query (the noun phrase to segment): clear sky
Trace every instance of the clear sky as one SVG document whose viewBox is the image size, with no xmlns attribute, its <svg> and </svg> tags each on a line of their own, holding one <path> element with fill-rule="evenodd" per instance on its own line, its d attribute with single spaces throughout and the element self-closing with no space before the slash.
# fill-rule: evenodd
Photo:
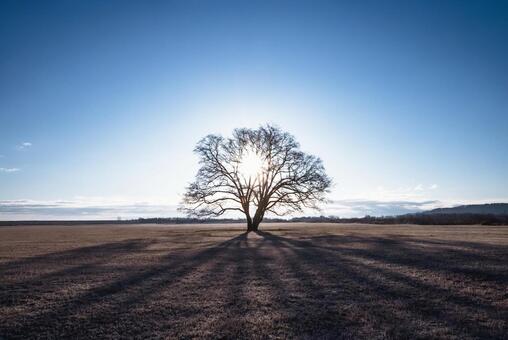
<svg viewBox="0 0 508 340">
<path fill-rule="evenodd" d="M 126 217 L 175 215 L 174 207 L 198 168 L 197 159 L 192 152 L 195 143 L 209 132 L 226 134 L 236 127 L 253 127 L 272 122 L 297 136 L 303 150 L 320 156 L 335 184 L 324 213 L 348 216 L 397 213 L 437 206 L 474 202 L 507 202 L 508 195 L 508 5 L 507 1 L 176 1 L 6 1 L 0 1 L 0 219 Z"/>
</svg>

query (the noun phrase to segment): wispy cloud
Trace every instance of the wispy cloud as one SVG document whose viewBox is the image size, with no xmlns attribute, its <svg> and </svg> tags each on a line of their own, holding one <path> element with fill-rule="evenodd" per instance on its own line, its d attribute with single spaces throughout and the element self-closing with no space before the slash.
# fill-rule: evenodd
<svg viewBox="0 0 508 340">
<path fill-rule="evenodd" d="M 39 201 L 35 200 L 0 200 L 0 220 L 54 220 L 79 219 L 83 220 L 100 219 L 115 219 L 118 217 L 126 218 L 153 217 L 161 217 L 180 216 L 177 211 L 177 206 L 169 204 L 153 202 L 131 202 L 114 199 L 110 200 L 98 198 L 81 198 L 69 200 Z"/>
<path fill-rule="evenodd" d="M 21 170 L 18 168 L 6 168 L 0 167 L 0 172 L 9 173 L 18 172 Z"/>
<path fill-rule="evenodd" d="M 139 201 L 117 198 L 104 198 L 76 197 L 70 200 L 55 200 L 49 201 L 27 200 L 0 200 L 0 220 L 76 220 L 115 219 L 119 217 L 130 219 L 142 217 L 179 217 L 184 216 L 177 211 L 177 205 L 171 203 L 154 200 L 150 201 Z M 420 212 L 437 208 L 450 207 L 465 204 L 478 204 L 492 202 L 508 202 L 508 199 L 496 199 L 477 201 L 455 201 L 421 200 L 382 200 L 360 199 L 344 199 L 332 201 L 322 206 L 322 211 L 317 212 L 312 210 L 304 212 L 304 216 L 318 215 L 348 217 L 362 217 L 366 215 L 375 216 L 389 216 Z M 244 217 L 238 215 L 228 217 Z"/>
<path fill-rule="evenodd" d="M 24 150 L 30 148 L 33 144 L 30 142 L 24 142 L 20 143 L 17 147 L 18 150 Z"/>
<path fill-rule="evenodd" d="M 499 198 L 495 198 L 476 200 L 387 200 L 351 199 L 335 200 L 322 207 L 321 215 L 345 217 L 362 217 L 366 215 L 375 216 L 392 216 L 426 211 L 438 208 L 442 208 L 453 207 L 463 205 L 476 204 L 497 203 L 508 202 L 508 198 Z"/>
<path fill-rule="evenodd" d="M 403 214 L 420 212 L 440 207 L 448 206 L 450 205 L 436 200 L 415 201 L 395 200 L 391 201 L 375 200 L 367 200 L 357 199 L 351 200 L 345 199 L 343 200 L 335 200 L 323 207 L 323 212 L 329 215 L 344 217 L 362 217 L 366 215 L 377 216 L 390 216 Z"/>
<path fill-rule="evenodd" d="M 437 184 L 433 184 L 429 186 L 429 188 L 430 190 L 434 190 L 438 188 L 439 186 Z"/>
<path fill-rule="evenodd" d="M 92 219 L 114 219 L 118 217 L 126 218 L 155 217 L 167 217 L 184 216 L 177 211 L 177 205 L 166 202 L 149 201 L 130 201 L 126 199 L 112 199 L 104 198 L 76 197 L 71 200 L 38 201 L 34 200 L 0 200 L 0 220 L 52 220 L 79 219 L 83 220 Z M 386 216 L 417 212 L 450 205 L 435 200 L 421 201 L 387 201 L 350 199 L 348 200 L 335 200 L 323 206 L 322 211 L 318 212 L 311 210 L 304 213 L 306 215 L 331 215 L 343 217 L 362 217 L 366 215 L 377 216 Z M 229 217 L 242 217 L 240 214 Z"/>
</svg>

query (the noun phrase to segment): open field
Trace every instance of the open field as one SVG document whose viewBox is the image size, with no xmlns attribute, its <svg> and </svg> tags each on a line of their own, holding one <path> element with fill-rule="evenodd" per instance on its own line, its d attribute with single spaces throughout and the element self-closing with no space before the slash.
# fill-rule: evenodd
<svg viewBox="0 0 508 340">
<path fill-rule="evenodd" d="M 381 226 L 317 224 L 264 224 L 260 233 L 245 234 L 240 225 L 154 226 L 150 225 L 114 226 L 21 226 L 0 228 L 0 338 L 108 338 L 129 337 L 286 338 L 508 338 L 508 227 L 462 226 Z"/>
</svg>

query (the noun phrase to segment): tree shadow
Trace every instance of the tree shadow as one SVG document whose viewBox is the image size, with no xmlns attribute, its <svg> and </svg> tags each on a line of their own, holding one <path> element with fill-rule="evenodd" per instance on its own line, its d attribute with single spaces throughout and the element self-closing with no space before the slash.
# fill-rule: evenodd
<svg viewBox="0 0 508 340">
<path fill-rule="evenodd" d="M 0 337 L 23 338 L 41 336 L 75 338 L 105 337 L 248 338 L 399 338 L 431 337 L 438 338 L 504 338 L 508 330 L 507 261 L 508 255 L 505 249 L 485 244 L 448 241 L 441 243 L 418 238 L 377 237 L 364 235 L 299 237 L 260 231 L 256 233 L 244 233 L 225 241 L 201 248 L 196 246 L 191 250 L 168 251 L 160 256 L 153 256 L 149 247 L 156 241 L 136 240 L 84 248 L 0 265 L 0 272 L 12 276 L 16 268 L 71 263 L 70 267 L 62 268 L 34 277 L 21 276 L 6 283 L 0 278 L 1 325 Z M 13 294 L 17 286 L 24 287 L 21 295 Z"/>
<path fill-rule="evenodd" d="M 326 297 L 322 303 L 336 300 L 330 292 L 352 287 L 363 295 L 349 294 L 343 303 L 352 303 L 357 306 L 367 304 L 368 308 L 364 309 L 364 320 L 369 320 L 377 331 L 384 330 L 385 334 L 397 337 L 411 336 L 417 326 L 439 324 L 449 335 L 470 336 L 482 338 L 503 338 L 507 331 L 508 305 L 500 303 L 502 298 L 507 296 L 503 292 L 508 282 L 506 274 L 508 267 L 506 261 L 508 254 L 505 248 L 501 253 L 496 246 L 469 243 L 468 246 L 487 253 L 495 251 L 504 261 L 481 254 L 472 254 L 468 249 L 461 251 L 455 250 L 436 253 L 430 249 L 419 249 L 404 240 L 381 237 L 347 237 L 335 236 L 312 238 L 305 240 L 297 240 L 263 232 L 264 237 L 272 242 L 277 249 L 285 250 L 288 255 L 287 264 L 300 274 L 301 280 L 309 286 L 314 294 L 318 292 Z M 487 290 L 501 300 L 491 299 L 489 295 L 474 294 L 474 290 Z M 471 262 L 481 265 L 481 269 L 463 269 Z M 449 241 L 453 246 L 465 246 L 462 242 Z M 340 247 L 354 242 L 355 246 Z M 462 288 L 458 282 L 468 282 Z M 505 263 L 501 268 L 498 263 Z M 394 310 L 395 305 L 399 311 Z"/>
</svg>

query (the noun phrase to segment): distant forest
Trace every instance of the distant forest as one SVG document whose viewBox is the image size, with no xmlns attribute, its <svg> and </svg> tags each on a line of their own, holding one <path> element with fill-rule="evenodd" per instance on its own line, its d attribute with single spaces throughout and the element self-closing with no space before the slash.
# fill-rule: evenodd
<svg viewBox="0 0 508 340">
<path fill-rule="evenodd" d="M 297 217 L 288 219 L 276 218 L 266 218 L 263 223 L 303 222 L 312 223 L 347 223 L 370 224 L 407 224 L 432 225 L 508 225 L 508 215 L 481 214 L 465 213 L 434 213 L 430 214 L 426 213 L 416 213 L 396 216 L 385 216 L 381 217 L 367 216 L 359 218 L 343 218 L 331 216 L 307 217 Z M 202 224 L 225 223 L 245 223 L 245 219 L 212 219 L 184 218 L 142 218 L 127 220 L 100 220 L 86 221 L 82 220 L 64 221 L 0 221 L 0 226 L 29 224 L 34 225 L 69 225 L 92 224 Z"/>
</svg>

